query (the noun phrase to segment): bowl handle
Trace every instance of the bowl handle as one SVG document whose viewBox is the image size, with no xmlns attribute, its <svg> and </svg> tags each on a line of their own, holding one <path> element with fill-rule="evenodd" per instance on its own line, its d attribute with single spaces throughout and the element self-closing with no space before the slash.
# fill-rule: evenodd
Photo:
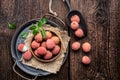
<svg viewBox="0 0 120 80">
<path fill-rule="evenodd" d="M 13 66 L 13 71 L 18 75 L 23 78 L 27 80 L 36 80 L 38 76 L 37 74 L 34 78 L 28 78 L 24 76 L 18 72 L 17 72 L 16 68 L 15 68 L 18 61 L 16 61 Z M 20 60 L 19 59 L 19 61 L 20 61 Z"/>
<path fill-rule="evenodd" d="M 63 27 L 65 27 L 65 25 L 64 21 L 57 17 L 51 14 L 48 13 L 43 16 L 44 17 L 45 17 L 49 19 L 54 18 L 55 19 L 57 19 L 54 21 L 55 23 L 56 21 L 57 20 L 59 22 L 61 22 Z M 53 20 L 54 19 L 52 19 L 52 20 Z"/>
</svg>

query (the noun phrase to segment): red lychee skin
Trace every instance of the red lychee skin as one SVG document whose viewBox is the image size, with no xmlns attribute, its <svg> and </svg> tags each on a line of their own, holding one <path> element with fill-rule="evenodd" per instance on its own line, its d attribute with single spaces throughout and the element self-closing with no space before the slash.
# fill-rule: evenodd
<svg viewBox="0 0 120 80">
<path fill-rule="evenodd" d="M 45 41 L 41 43 L 41 47 L 47 48 L 46 47 L 46 42 Z"/>
<path fill-rule="evenodd" d="M 82 63 L 86 65 L 90 64 L 91 63 L 91 59 L 87 56 L 83 56 L 82 59 Z"/>
<path fill-rule="evenodd" d="M 76 21 L 78 23 L 80 23 L 80 19 L 78 15 L 73 15 L 71 18 L 71 22 Z"/>
<path fill-rule="evenodd" d="M 52 51 L 53 56 L 54 55 L 57 55 L 60 51 L 60 46 L 56 45 Z"/>
<path fill-rule="evenodd" d="M 46 55 L 44 57 L 45 60 L 48 60 L 52 58 L 52 53 L 49 51 L 47 51 Z"/>
<path fill-rule="evenodd" d="M 42 47 L 40 47 L 37 49 L 37 53 L 40 55 L 45 55 L 47 51 L 46 48 Z"/>
<path fill-rule="evenodd" d="M 23 53 L 23 58 L 26 60 L 30 60 L 32 57 L 32 55 L 30 51 L 25 51 L 27 52 Z"/>
<path fill-rule="evenodd" d="M 77 42 L 73 42 L 72 45 L 72 50 L 76 50 L 75 51 L 80 49 L 80 43 L 76 41 Z"/>
<path fill-rule="evenodd" d="M 39 54 L 38 53 L 36 49 L 34 52 L 34 54 L 38 57 L 42 56 Z"/>
<path fill-rule="evenodd" d="M 33 49 L 37 49 L 40 45 L 41 44 L 35 41 L 34 40 L 31 44 L 31 46 Z"/>
<path fill-rule="evenodd" d="M 57 36 L 53 36 L 51 39 L 56 43 L 54 44 L 59 44 L 60 40 Z"/>
<path fill-rule="evenodd" d="M 33 38 L 38 42 L 41 42 L 42 40 L 42 35 L 43 34 L 39 33 Z"/>
<path fill-rule="evenodd" d="M 80 28 L 75 31 L 75 36 L 79 38 L 83 37 L 84 34 L 82 28 L 81 30 Z"/>
<path fill-rule="evenodd" d="M 53 40 L 52 39 L 48 39 L 46 42 L 47 49 L 53 49 L 55 46 L 55 44 Z"/>
<path fill-rule="evenodd" d="M 52 33 L 50 31 L 46 31 L 46 40 L 51 38 L 52 37 Z"/>
<path fill-rule="evenodd" d="M 19 49 L 17 50 L 22 52 L 24 45 L 25 44 L 19 44 L 17 49 Z"/>
<path fill-rule="evenodd" d="M 70 24 L 71 28 L 71 29 L 75 30 L 79 28 L 79 24 L 75 21 L 71 22 L 71 26 Z"/>
<path fill-rule="evenodd" d="M 88 42 L 84 42 L 82 46 L 83 51 L 85 52 L 89 52 L 91 49 L 91 44 Z"/>
</svg>

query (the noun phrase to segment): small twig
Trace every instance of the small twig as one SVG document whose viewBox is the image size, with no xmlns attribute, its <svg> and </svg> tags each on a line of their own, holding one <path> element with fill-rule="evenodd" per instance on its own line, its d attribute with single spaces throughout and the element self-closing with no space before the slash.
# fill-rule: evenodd
<svg viewBox="0 0 120 80">
<path fill-rule="evenodd" d="M 53 15 L 57 16 L 57 13 L 53 11 L 51 7 L 52 7 L 52 0 L 50 0 L 49 3 L 49 13 L 53 14 Z"/>
</svg>

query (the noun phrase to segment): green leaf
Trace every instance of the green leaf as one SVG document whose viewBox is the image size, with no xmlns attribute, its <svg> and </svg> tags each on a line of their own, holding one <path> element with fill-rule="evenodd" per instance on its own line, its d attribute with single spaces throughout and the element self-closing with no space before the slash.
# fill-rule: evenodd
<svg viewBox="0 0 120 80">
<path fill-rule="evenodd" d="M 8 23 L 8 28 L 11 29 L 15 29 L 16 27 L 17 26 L 13 23 Z"/>
<path fill-rule="evenodd" d="M 35 25 L 31 25 L 30 30 L 34 30 L 36 27 Z"/>
<path fill-rule="evenodd" d="M 43 25 L 47 23 L 48 19 L 47 21 L 47 18 L 42 18 L 41 20 Z"/>
<path fill-rule="evenodd" d="M 37 24 L 38 27 L 42 27 L 43 24 L 42 21 L 39 21 Z"/>
<path fill-rule="evenodd" d="M 34 31 L 33 29 L 33 35 L 37 35 L 38 31 L 36 28 Z"/>
<path fill-rule="evenodd" d="M 45 38 L 46 37 L 46 33 L 44 29 L 43 30 L 43 25 L 47 23 L 48 19 L 47 21 L 47 18 L 43 18 L 36 23 L 37 24 L 32 24 L 30 28 L 29 29 L 33 31 L 31 32 L 35 35 L 37 35 L 38 32 L 41 32 L 42 33 L 42 37 Z"/>
<path fill-rule="evenodd" d="M 42 27 L 43 25 L 47 23 L 48 19 L 47 21 L 47 18 L 42 18 L 42 19 L 38 21 L 37 25 L 39 26 L 37 27 Z"/>
<path fill-rule="evenodd" d="M 46 32 L 43 28 L 41 31 L 42 35 L 42 38 L 46 38 Z"/>
<path fill-rule="evenodd" d="M 28 32 L 22 32 L 21 34 L 21 38 L 26 38 L 28 36 Z"/>
</svg>

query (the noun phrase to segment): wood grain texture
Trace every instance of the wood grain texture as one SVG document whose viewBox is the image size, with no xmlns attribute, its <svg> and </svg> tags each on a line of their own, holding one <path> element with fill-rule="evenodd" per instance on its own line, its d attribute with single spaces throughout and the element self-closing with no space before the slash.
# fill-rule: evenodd
<svg viewBox="0 0 120 80">
<path fill-rule="evenodd" d="M 81 48 L 79 51 L 75 52 L 70 49 L 70 52 L 67 60 L 58 73 L 59 74 L 53 74 L 48 76 L 42 77 L 38 77 L 37 80 L 120 80 L 120 75 L 119 77 L 120 71 L 120 67 L 119 69 L 120 63 L 120 45 L 120 13 L 119 15 L 120 11 L 119 3 L 120 5 L 120 0 L 70 0 L 70 3 L 73 9 L 76 9 L 80 11 L 84 17 L 86 21 L 88 30 L 88 35 L 86 38 L 82 39 L 79 40 L 75 38 L 74 32 L 70 29 L 70 38 L 71 36 L 70 47 L 73 42 L 77 40 L 82 44 L 87 41 L 91 43 L 92 47 L 92 51 L 88 53 L 84 53 Z M 27 21 L 37 18 L 42 18 L 42 16 L 46 13 L 48 13 L 48 10 L 49 0 L 0 0 L 0 80 L 25 80 L 13 72 L 12 67 L 14 63 L 13 59 L 11 57 L 10 47 L 11 43 L 12 36 L 13 36 L 16 30 L 9 30 L 7 26 L 8 22 L 13 22 L 17 25 L 17 29 L 22 24 L 23 24 Z M 65 19 L 68 12 L 68 10 L 65 3 L 61 0 L 53 0 L 52 10 L 57 12 L 59 18 L 63 20 L 65 23 Z M 86 66 L 82 64 L 81 59 L 83 55 L 86 55 L 90 57 L 92 61 L 90 65 Z M 22 71 L 17 67 L 16 69 L 22 74 L 28 77 L 32 78 L 34 77 L 27 74 Z M 67 27 L 62 27 L 67 30 L 68 25 Z"/>
<path fill-rule="evenodd" d="M 118 45 L 119 46 L 116 41 L 117 40 L 119 40 L 119 28 L 118 26 L 119 22 L 119 18 L 118 14 L 119 10 L 118 6 L 119 2 L 118 0 L 85 0 L 75 0 L 77 1 L 70 0 L 71 3 L 73 8 L 78 10 L 82 13 L 86 20 L 88 25 L 88 36 L 84 39 L 80 40 L 81 45 L 85 42 L 87 41 L 91 43 L 92 44 L 92 48 L 91 52 L 87 54 L 80 50 L 77 52 L 73 52 L 71 49 L 70 56 L 70 69 L 71 75 L 70 73 L 71 79 L 72 80 L 119 80 L 119 69 L 116 67 L 119 66 L 118 56 L 119 57 L 118 51 L 119 51 Z M 92 61 L 92 62 L 90 65 L 86 66 L 81 63 L 81 57 L 84 55 L 86 55 L 90 57 Z M 72 38 L 71 43 L 75 41 L 75 38 Z M 73 33 L 71 33 L 71 36 L 74 37 Z"/>
</svg>

